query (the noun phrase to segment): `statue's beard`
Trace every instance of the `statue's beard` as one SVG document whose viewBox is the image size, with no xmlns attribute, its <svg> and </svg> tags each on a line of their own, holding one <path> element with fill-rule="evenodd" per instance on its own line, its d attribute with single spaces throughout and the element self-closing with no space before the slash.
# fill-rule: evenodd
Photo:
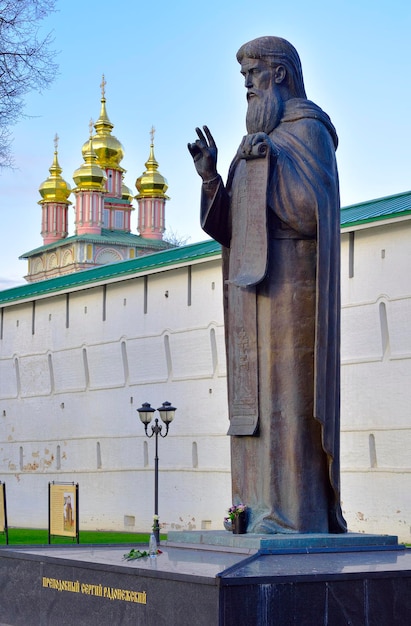
<svg viewBox="0 0 411 626">
<path fill-rule="evenodd" d="M 246 125 L 248 134 L 253 134 L 259 132 L 263 132 L 267 134 L 273 131 L 279 123 L 281 119 L 283 111 L 283 101 L 276 90 L 267 89 L 261 90 L 251 89 L 248 94 L 248 106 L 246 118 Z"/>
</svg>

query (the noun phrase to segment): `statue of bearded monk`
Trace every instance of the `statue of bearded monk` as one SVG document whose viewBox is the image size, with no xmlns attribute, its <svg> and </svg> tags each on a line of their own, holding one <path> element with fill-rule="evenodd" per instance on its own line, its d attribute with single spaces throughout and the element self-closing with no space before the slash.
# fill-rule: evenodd
<svg viewBox="0 0 411 626">
<path fill-rule="evenodd" d="M 202 179 L 201 221 L 203 229 L 223 246 L 224 295 L 233 503 L 246 503 L 249 512 L 248 533 L 337 533 L 346 531 L 346 524 L 341 512 L 339 483 L 340 311 L 340 214 L 338 176 L 335 157 L 337 135 L 328 115 L 306 97 L 298 51 L 288 42 L 278 37 L 263 37 L 244 44 L 237 53 L 247 92 L 248 109 L 246 119 L 247 132 L 230 167 L 226 186 L 217 172 L 217 146 L 208 128 L 196 129 L 198 139 L 188 146 L 198 173 Z"/>
</svg>

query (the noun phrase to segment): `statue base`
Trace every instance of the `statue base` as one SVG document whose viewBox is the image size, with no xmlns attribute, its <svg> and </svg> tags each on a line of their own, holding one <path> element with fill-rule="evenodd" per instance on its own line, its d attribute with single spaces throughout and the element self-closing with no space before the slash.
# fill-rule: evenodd
<svg viewBox="0 0 411 626">
<path fill-rule="evenodd" d="M 194 626 L 236 626 L 243 624 L 258 626 L 274 626 L 336 624 L 386 624 L 400 626 L 411 623 L 411 551 L 390 538 L 365 535 L 294 535 L 270 536 L 234 535 L 225 531 L 170 533 L 168 541 L 160 545 L 163 554 L 127 562 L 122 556 L 132 547 L 146 550 L 148 546 L 128 545 L 102 546 L 68 545 L 0 547 L 0 624 L 22 626 L 86 624 L 92 626 L 119 624 L 123 626 Z"/>
<path fill-rule="evenodd" d="M 251 553 L 258 551 L 277 553 L 285 553 L 324 551 L 360 551 L 372 549 L 379 550 L 389 550 L 404 549 L 403 545 L 398 543 L 398 537 L 393 535 L 380 535 L 357 533 L 328 534 L 312 533 L 301 534 L 297 533 L 271 534 L 262 534 L 246 533 L 239 536 L 227 531 L 169 531 L 166 545 L 173 546 L 190 547 L 198 549 L 214 549 L 223 548 L 229 550 Z"/>
</svg>

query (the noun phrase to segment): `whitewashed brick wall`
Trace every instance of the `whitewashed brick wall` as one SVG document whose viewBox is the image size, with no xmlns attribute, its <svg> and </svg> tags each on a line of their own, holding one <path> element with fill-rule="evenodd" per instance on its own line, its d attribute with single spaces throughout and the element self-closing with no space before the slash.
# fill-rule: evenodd
<svg viewBox="0 0 411 626">
<path fill-rule="evenodd" d="M 153 513 L 154 441 L 146 438 L 136 410 L 146 400 L 156 407 L 168 399 L 178 408 L 168 439 L 159 441 L 160 473 L 160 516 L 167 528 L 220 528 L 230 497 L 230 464 L 227 414 L 221 272 L 220 261 L 212 259 L 191 266 L 191 290 L 187 266 L 148 275 L 146 291 L 143 276 L 107 284 L 104 320 L 103 285 L 71 293 L 67 320 L 65 294 L 37 300 L 34 310 L 31 302 L 4 308 L 3 337 L 0 341 L 0 479 L 7 483 L 9 525 L 40 527 L 47 526 L 47 484 L 49 480 L 79 481 L 81 528 L 149 530 Z M 403 541 L 411 541 L 411 408 L 411 223 L 407 221 L 373 226 L 355 231 L 353 277 L 349 277 L 349 235 L 342 233 L 342 388 L 341 453 L 343 509 L 351 531 L 398 534 Z"/>
</svg>

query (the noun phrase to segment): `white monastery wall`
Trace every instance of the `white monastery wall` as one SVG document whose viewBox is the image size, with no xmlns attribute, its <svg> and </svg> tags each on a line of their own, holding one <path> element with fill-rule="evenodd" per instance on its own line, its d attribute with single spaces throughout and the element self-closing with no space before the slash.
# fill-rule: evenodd
<svg viewBox="0 0 411 626">
<path fill-rule="evenodd" d="M 220 261 L 216 259 L 127 279 L 37 300 L 4 308 L 0 355 L 0 479 L 7 483 L 9 525 L 47 526 L 47 485 L 50 480 L 80 482 L 80 528 L 149 530 L 152 521 L 154 484 L 154 441 L 146 438 L 136 410 L 146 400 L 156 408 L 167 399 L 178 408 L 167 439 L 159 441 L 160 475 L 159 515 L 166 528 L 221 528 L 222 518 L 231 500 L 223 322 Z M 341 455 L 343 508 L 350 530 L 398 534 L 403 541 L 411 541 L 411 437 L 410 416 L 411 396 L 411 223 L 405 221 L 364 228 L 342 235 L 342 378 Z"/>
<path fill-rule="evenodd" d="M 36 527 L 47 527 L 47 489 L 49 481 L 74 481 L 80 483 L 80 527 L 146 530 L 151 528 L 154 503 L 154 441 L 146 438 L 136 409 L 146 400 L 156 408 L 167 399 L 178 408 L 167 439 L 159 439 L 159 513 L 165 528 L 220 528 L 225 511 L 230 504 L 229 441 L 226 403 L 225 360 L 222 315 L 220 262 L 216 260 L 195 265 L 102 285 L 64 295 L 48 297 L 4 309 L 0 365 L 0 478 L 6 482 L 9 524 Z"/>
<path fill-rule="evenodd" d="M 354 231 L 354 243 L 348 234 L 342 236 L 342 281 L 341 454 L 343 507 L 350 529 L 357 531 L 398 534 L 403 541 L 411 542 L 411 422 L 410 417 L 411 395 L 411 225 L 408 220 L 393 224 L 384 224 Z M 351 255 L 351 277 L 349 272 Z"/>
</svg>

